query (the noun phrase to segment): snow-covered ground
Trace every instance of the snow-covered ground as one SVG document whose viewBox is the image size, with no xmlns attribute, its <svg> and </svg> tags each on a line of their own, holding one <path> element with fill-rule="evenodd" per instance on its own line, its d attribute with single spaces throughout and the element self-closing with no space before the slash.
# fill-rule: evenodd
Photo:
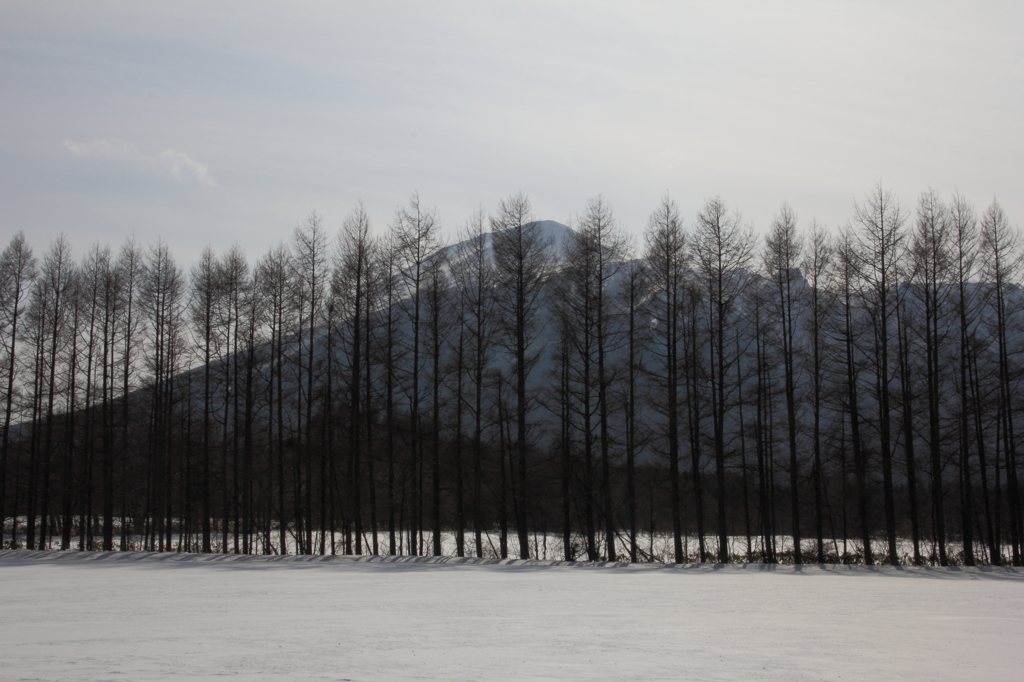
<svg viewBox="0 0 1024 682">
<path fill-rule="evenodd" d="M 356 559 L 345 557 L 265 557 L 122 553 L 34 552 L 0 551 L 0 680 L 87 680 L 246 679 L 339 680 L 558 680 L 562 679 L 671 680 L 1020 680 L 1024 669 L 1024 570 L 1002 568 L 980 569 L 817 567 L 615 565 L 445 559 Z"/>
</svg>

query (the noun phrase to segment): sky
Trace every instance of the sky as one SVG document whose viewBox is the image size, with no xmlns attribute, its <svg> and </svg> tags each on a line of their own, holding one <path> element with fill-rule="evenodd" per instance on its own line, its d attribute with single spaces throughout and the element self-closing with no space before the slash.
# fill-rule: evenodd
<svg viewBox="0 0 1024 682">
<path fill-rule="evenodd" d="M 38 253 L 63 232 L 79 255 L 95 243 L 117 247 L 131 235 L 146 245 L 163 239 L 181 264 L 190 264 L 207 244 L 220 253 L 237 242 L 253 260 L 284 239 L 315 211 L 332 233 L 360 200 L 380 232 L 413 192 L 434 208 L 450 240 L 478 208 L 492 214 L 500 199 L 521 191 L 530 197 L 535 217 L 571 223 L 597 194 L 609 201 L 621 226 L 642 244 L 641 234 L 654 207 L 669 194 L 689 225 L 706 199 L 718 196 L 761 233 L 786 201 L 806 228 L 813 218 L 831 228 L 849 222 L 855 204 L 878 182 L 895 193 L 911 214 L 922 191 L 931 188 L 948 198 L 957 190 L 983 210 L 995 197 L 1016 225 L 1024 221 L 1024 3 L 862 2 L 750 3 L 452 2 L 15 2 L 0 0 L 0 240 L 24 229 Z"/>
</svg>

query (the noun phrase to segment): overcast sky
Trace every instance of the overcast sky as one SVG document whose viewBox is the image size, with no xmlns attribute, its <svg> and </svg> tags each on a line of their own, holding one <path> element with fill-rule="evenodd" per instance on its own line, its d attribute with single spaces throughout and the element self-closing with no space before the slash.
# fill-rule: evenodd
<svg viewBox="0 0 1024 682">
<path fill-rule="evenodd" d="M 438 210 L 443 227 L 451 235 L 478 206 L 492 212 L 499 198 L 522 190 L 532 198 L 535 217 L 569 222 L 599 192 L 610 202 L 623 226 L 639 236 L 658 200 L 667 192 L 677 201 L 688 225 L 706 198 L 719 195 L 760 232 L 786 200 L 806 226 L 814 216 L 831 227 L 848 221 L 854 201 L 880 180 L 912 210 L 921 191 L 931 186 L 947 197 L 957 189 L 983 209 L 996 196 L 1015 225 L 1024 222 L 1024 3 L 693 3 L 330 2 L 18 3 L 0 2 L 0 239 L 24 228 L 38 252 L 63 231 L 79 254 L 96 241 L 117 247 L 129 234 L 148 244 L 162 237 L 185 265 L 208 243 L 219 252 L 237 241 L 254 260 L 316 210 L 333 232 L 359 199 L 381 231 L 413 191 Z"/>
</svg>

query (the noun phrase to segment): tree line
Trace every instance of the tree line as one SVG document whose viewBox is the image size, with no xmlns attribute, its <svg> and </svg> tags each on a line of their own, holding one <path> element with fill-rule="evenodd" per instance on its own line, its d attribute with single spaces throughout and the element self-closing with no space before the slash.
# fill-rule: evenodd
<svg viewBox="0 0 1024 682">
<path fill-rule="evenodd" d="M 794 210 L 784 203 L 761 237 L 718 197 L 709 199 L 687 225 L 669 196 L 652 212 L 640 244 L 634 243 L 602 196 L 590 201 L 569 227 L 533 219 L 529 199 L 520 193 L 501 200 L 492 214 L 476 211 L 447 243 L 437 213 L 414 194 L 379 234 L 358 204 L 333 234 L 315 213 L 296 226 L 290 239 L 251 263 L 238 245 L 219 255 L 207 248 L 187 272 L 164 245 L 92 246 L 79 261 L 61 236 L 38 259 L 22 232 L 0 254 L 0 400 L 4 408 L 0 463 L 0 543 L 9 547 L 203 552 L 404 554 L 645 561 L 730 561 L 1020 565 L 1024 532 L 1015 435 L 1021 429 L 1024 334 L 1021 237 L 995 201 L 980 214 L 964 196 L 923 192 L 912 211 L 880 184 L 855 203 L 849 224 L 830 231 L 814 220 L 802 227 Z"/>
</svg>

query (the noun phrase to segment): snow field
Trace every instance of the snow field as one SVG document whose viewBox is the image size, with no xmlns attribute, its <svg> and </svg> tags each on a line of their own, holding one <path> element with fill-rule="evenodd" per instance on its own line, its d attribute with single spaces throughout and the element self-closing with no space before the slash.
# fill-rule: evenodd
<svg viewBox="0 0 1024 682">
<path fill-rule="evenodd" d="M 305 557 L 0 551 L 0 582 L 4 594 L 0 620 L 0 679 L 90 680 L 251 679 L 337 680 L 564 680 L 568 679 L 667 680 L 1017 680 L 1024 669 L 1024 573 L 1018 569 L 915 569 L 850 567 L 674 566 L 398 558 Z"/>
</svg>

